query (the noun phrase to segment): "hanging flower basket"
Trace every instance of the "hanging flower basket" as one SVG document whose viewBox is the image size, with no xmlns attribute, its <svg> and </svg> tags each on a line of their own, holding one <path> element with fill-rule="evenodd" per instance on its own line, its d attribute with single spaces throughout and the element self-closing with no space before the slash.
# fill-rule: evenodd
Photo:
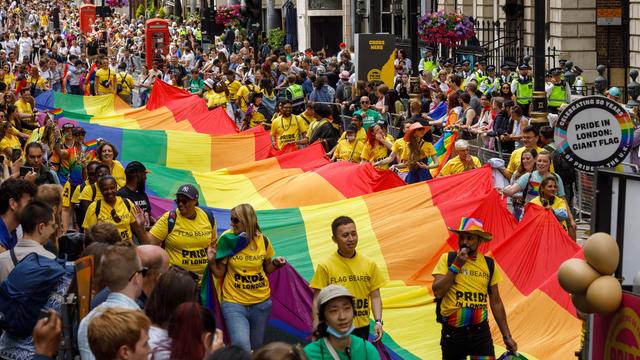
<svg viewBox="0 0 640 360">
<path fill-rule="evenodd" d="M 474 24 L 470 17 L 458 13 L 438 11 L 418 18 L 418 34 L 421 39 L 427 43 L 438 43 L 450 47 L 458 47 L 462 41 L 465 41 L 475 36 L 475 31 Z"/>
<path fill-rule="evenodd" d="M 127 6 L 129 3 L 129 1 L 127 0 L 105 0 L 105 5 L 115 8 L 119 8 Z"/>
<path fill-rule="evenodd" d="M 243 16 L 241 15 L 241 11 L 243 7 L 240 5 L 221 5 L 217 7 L 217 14 L 215 17 L 215 22 L 220 25 L 235 24 L 237 25 L 243 22 Z"/>
</svg>

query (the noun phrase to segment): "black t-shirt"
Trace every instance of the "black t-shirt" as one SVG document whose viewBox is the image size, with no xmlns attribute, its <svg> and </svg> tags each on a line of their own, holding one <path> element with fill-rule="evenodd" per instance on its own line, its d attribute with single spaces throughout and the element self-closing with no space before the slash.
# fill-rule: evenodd
<svg viewBox="0 0 640 360">
<path fill-rule="evenodd" d="M 131 200 L 134 204 L 140 207 L 145 213 L 150 214 L 151 210 L 151 204 L 149 199 L 146 193 L 142 193 L 133 191 L 126 186 L 124 186 L 117 191 L 117 196 Z"/>
</svg>

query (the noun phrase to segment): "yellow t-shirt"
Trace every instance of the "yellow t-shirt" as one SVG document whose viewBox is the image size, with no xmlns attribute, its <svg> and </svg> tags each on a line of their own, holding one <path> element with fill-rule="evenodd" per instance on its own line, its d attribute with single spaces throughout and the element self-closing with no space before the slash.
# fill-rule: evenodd
<svg viewBox="0 0 640 360">
<path fill-rule="evenodd" d="M 210 108 L 217 106 L 223 106 L 227 104 L 228 100 L 225 93 L 224 92 L 218 93 L 214 91 L 209 91 L 207 97 L 207 106 Z"/>
<path fill-rule="evenodd" d="M 257 111 L 255 111 L 251 113 L 249 123 L 249 127 L 252 128 L 262 124 L 266 119 L 263 114 Z"/>
<path fill-rule="evenodd" d="M 257 304 L 267 300 L 270 296 L 270 290 L 268 277 L 264 270 L 264 261 L 273 258 L 275 253 L 270 241 L 267 241 L 265 246 L 265 241 L 262 235 L 258 235 L 242 250 L 231 257 L 227 258 L 227 269 L 224 280 L 222 292 L 224 301 L 247 305 Z"/>
<path fill-rule="evenodd" d="M 365 143 L 367 137 L 367 133 L 365 129 L 364 128 L 360 128 L 356 133 L 356 139 L 363 143 Z M 342 140 L 346 138 L 346 132 L 347 131 L 343 132 L 339 140 Z"/>
<path fill-rule="evenodd" d="M 355 298 L 356 312 L 356 317 L 354 317 L 354 326 L 357 328 L 369 325 L 370 304 L 369 297 L 370 293 L 382 287 L 386 281 L 379 267 L 373 260 L 358 253 L 352 258 L 346 258 L 339 255 L 337 251 L 318 264 L 314 275 L 310 283 L 311 288 L 320 290 L 331 284 L 336 284 L 341 285 L 348 289 Z"/>
<path fill-rule="evenodd" d="M 407 146 L 407 144 L 404 138 L 398 138 L 393 144 L 391 151 L 399 158 L 401 157 Z M 399 172 L 408 172 L 409 169 L 407 167 L 398 169 Z"/>
<path fill-rule="evenodd" d="M 361 163 L 361 156 L 364 146 L 363 142 L 357 139 L 352 143 L 350 143 L 345 139 L 339 141 L 334 152 L 336 156 L 336 159 L 341 160 L 350 161 L 356 163 Z"/>
<path fill-rule="evenodd" d="M 516 172 L 520 165 L 521 161 L 522 154 L 526 149 L 524 146 L 514 150 L 511 154 L 507 168 L 508 171 L 512 174 Z M 544 149 L 537 147 L 536 146 L 536 150 L 538 154 L 544 150 Z M 553 172 L 554 170 L 553 163 L 551 163 L 551 166 L 550 171 Z"/>
<path fill-rule="evenodd" d="M 242 111 L 246 112 L 248 107 L 249 101 L 249 95 L 253 92 L 261 92 L 261 90 L 259 86 L 251 84 L 248 85 L 244 85 L 240 86 L 236 94 L 236 98 L 241 100 L 240 101 L 240 107 Z"/>
<path fill-rule="evenodd" d="M 281 116 L 275 118 L 272 123 L 271 130 L 271 134 L 275 139 L 277 149 L 281 149 L 285 145 L 296 141 L 300 135 L 304 135 L 307 131 L 306 121 L 300 119 L 293 113 L 290 118 L 286 119 Z"/>
<path fill-rule="evenodd" d="M 96 71 L 95 76 L 95 86 L 96 92 L 100 94 L 104 94 L 115 93 L 115 86 L 116 80 L 114 79 L 116 74 L 115 72 L 108 69 L 107 70 L 101 68 Z M 109 87 L 104 87 L 102 83 L 106 81 L 110 81 Z"/>
<path fill-rule="evenodd" d="M 11 89 L 11 85 L 15 78 L 15 76 L 11 73 L 6 73 L 3 80 L 7 87 L 7 89 Z"/>
<path fill-rule="evenodd" d="M 41 77 L 37 77 L 39 78 L 34 80 L 32 77 L 29 77 L 28 82 L 29 86 L 31 86 L 35 85 L 35 88 L 39 90 L 44 91 L 45 89 L 45 79 Z"/>
<path fill-rule="evenodd" d="M 441 305 L 441 313 L 449 325 L 459 327 L 482 322 L 487 319 L 488 291 L 489 283 L 492 287 L 503 279 L 496 265 L 494 267 L 493 276 L 489 280 L 489 269 L 483 254 L 478 253 L 476 260 L 467 260 L 457 275 L 453 284 L 442 300 Z M 440 258 L 431 275 L 446 275 L 449 270 L 448 261 L 448 253 L 443 253 Z"/>
<path fill-rule="evenodd" d="M 552 205 L 551 206 L 551 210 L 553 210 L 554 214 L 559 222 L 562 226 L 565 231 L 568 231 L 569 225 L 568 217 L 567 206 L 566 200 L 560 197 L 556 196 Z M 540 196 L 538 196 L 533 199 L 529 202 L 544 207 L 542 204 L 542 200 Z"/>
<path fill-rule="evenodd" d="M 107 223 L 111 223 L 115 225 L 119 232 L 122 240 L 127 241 L 132 241 L 132 232 L 130 224 L 135 223 L 135 217 L 131 212 L 134 206 L 134 205 L 130 200 L 121 198 L 120 196 L 116 196 L 116 202 L 113 207 L 103 200 L 99 200 L 101 204 L 99 213 L 97 217 L 95 213 L 98 200 L 95 201 L 90 204 L 85 215 L 84 221 L 82 226 L 86 231 L 93 225 L 99 222 Z M 112 210 L 115 209 L 115 214 L 120 220 L 118 223 L 112 214 Z M 125 205 L 124 201 L 129 202 L 129 208 Z"/>
<path fill-rule="evenodd" d="M 170 234 L 168 234 L 168 226 L 169 212 L 164 213 L 150 231 L 151 235 L 164 242 L 164 246 L 169 256 L 170 264 L 179 266 L 202 275 L 208 263 L 207 250 L 212 241 L 216 239 L 217 235 L 217 230 L 215 224 L 212 228 L 208 217 L 204 210 L 196 207 L 196 218 L 192 220 L 183 216 L 176 210 L 175 226 Z"/>
<path fill-rule="evenodd" d="M 10 131 L 6 131 L 4 136 L 0 141 L 0 152 L 4 152 L 4 150 L 8 148 L 11 149 L 20 149 L 21 145 L 19 140 L 17 136 L 13 134 L 10 134 Z"/>
<path fill-rule="evenodd" d="M 435 148 L 433 146 L 430 142 L 423 141 L 420 148 L 421 150 L 420 159 L 430 158 L 436 154 Z M 409 159 L 410 151 L 408 142 L 400 156 L 400 162 L 406 163 Z"/>
<path fill-rule="evenodd" d="M 77 202 L 83 201 L 91 201 L 91 202 L 103 199 L 101 192 L 96 183 L 94 187 L 90 186 L 85 186 L 81 191 L 79 186 L 75 192 L 79 192 L 77 199 Z M 73 203 L 76 198 L 74 191 L 71 202 Z M 95 196 L 93 189 L 95 186 Z"/>
<path fill-rule="evenodd" d="M 389 153 L 389 149 L 384 145 L 379 143 L 373 147 L 367 142 L 364 145 L 363 150 L 361 156 L 362 160 L 368 161 L 373 164 L 379 161 L 383 160 L 388 157 Z M 376 167 L 378 169 L 382 170 L 386 170 L 389 168 L 388 164 Z M 387 141 L 393 142 L 394 140 L 390 134 L 386 136 Z"/>
<path fill-rule="evenodd" d="M 121 85 L 122 89 L 119 94 L 123 95 L 127 95 L 131 94 L 131 91 L 134 86 L 134 82 L 133 77 L 129 74 L 125 72 L 119 72 L 116 77 L 117 81 L 117 84 Z"/>
<path fill-rule="evenodd" d="M 62 200 L 62 206 L 66 208 L 70 207 L 71 203 L 72 196 L 71 185 L 69 181 L 66 181 L 63 187 Z M 73 192 L 75 192 L 78 190 L 76 189 L 77 190 Z"/>
<path fill-rule="evenodd" d="M 444 176 L 456 174 L 461 173 L 470 169 L 466 169 L 459 156 L 456 156 L 448 161 L 444 166 L 438 175 Z M 474 166 L 474 168 L 478 168 L 482 166 L 480 161 L 476 156 L 471 156 Z"/>
<path fill-rule="evenodd" d="M 34 113 L 31 104 L 21 99 L 20 99 L 15 102 L 16 110 L 21 113 L 32 114 Z"/>
<path fill-rule="evenodd" d="M 227 81 L 226 80 L 226 84 L 229 91 L 229 96 L 231 100 L 236 100 L 237 98 L 237 94 L 239 89 L 242 85 L 239 81 L 235 80 L 231 82 Z"/>
<path fill-rule="evenodd" d="M 111 175 L 116 179 L 118 190 L 126 184 L 126 177 L 125 173 L 124 168 L 121 163 L 117 160 L 113 160 L 113 166 L 111 169 Z"/>
</svg>

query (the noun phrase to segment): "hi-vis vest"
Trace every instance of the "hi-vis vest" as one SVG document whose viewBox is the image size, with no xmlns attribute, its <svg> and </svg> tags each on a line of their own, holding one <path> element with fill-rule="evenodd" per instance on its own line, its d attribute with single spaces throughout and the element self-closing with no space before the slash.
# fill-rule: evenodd
<svg viewBox="0 0 640 360">
<path fill-rule="evenodd" d="M 566 97 L 566 86 L 564 81 L 562 81 L 558 84 L 555 84 L 547 101 L 549 106 L 555 107 L 559 107 L 563 104 L 567 104 Z"/>
<path fill-rule="evenodd" d="M 531 78 L 526 78 L 528 79 L 523 80 L 519 78 L 516 83 L 516 102 L 519 104 L 530 104 L 532 100 L 533 88 L 533 82 Z"/>
<path fill-rule="evenodd" d="M 304 105 L 304 92 L 302 86 L 297 84 L 293 84 L 295 85 L 290 85 L 287 89 L 287 91 L 291 93 L 292 106 L 296 107 L 297 106 Z"/>
<path fill-rule="evenodd" d="M 488 78 L 489 77 L 485 74 L 487 73 L 481 73 L 477 71 L 473 73 L 476 81 L 478 85 L 479 86 L 484 80 Z"/>
</svg>

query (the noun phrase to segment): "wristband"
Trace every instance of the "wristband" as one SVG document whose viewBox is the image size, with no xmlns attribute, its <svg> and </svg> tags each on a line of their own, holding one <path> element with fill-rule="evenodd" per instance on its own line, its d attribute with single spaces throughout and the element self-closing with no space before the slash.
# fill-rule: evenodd
<svg viewBox="0 0 640 360">
<path fill-rule="evenodd" d="M 507 336 L 503 336 L 503 340 L 506 341 L 512 338 L 511 337 L 510 335 L 509 335 L 505 335 Z"/>
<path fill-rule="evenodd" d="M 453 272 L 455 274 L 459 274 L 461 269 L 461 268 L 454 263 L 449 267 L 449 271 Z"/>
</svg>

